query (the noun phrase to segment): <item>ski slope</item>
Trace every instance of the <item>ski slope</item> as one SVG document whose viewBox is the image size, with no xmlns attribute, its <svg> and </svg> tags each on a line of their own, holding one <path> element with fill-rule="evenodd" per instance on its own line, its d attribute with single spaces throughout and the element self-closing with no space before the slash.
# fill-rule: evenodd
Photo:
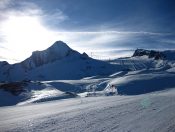
<svg viewBox="0 0 175 132">
<path fill-rule="evenodd" d="M 174 61 L 168 61 L 170 62 L 160 60 L 156 61 L 143 56 L 144 57 L 137 57 L 127 58 L 112 60 L 107 63 L 113 63 L 111 64 L 118 67 L 122 70 L 117 70 L 109 75 L 103 74 L 105 75 L 99 75 L 86 77 L 81 79 L 63 80 L 38 81 L 33 81 L 29 82 L 24 86 L 20 87 L 24 87 L 23 92 L 17 96 L 11 94 L 3 88 L 0 89 L 0 101 L 1 99 L 0 106 L 6 106 L 20 104 L 25 104 L 41 102 L 52 100 L 70 98 L 76 97 L 76 94 L 86 96 L 88 89 L 95 87 L 97 91 L 103 92 L 103 91 L 109 84 L 113 84 L 117 87 L 119 95 L 136 95 L 148 93 L 161 90 L 170 89 L 175 87 L 175 74 L 174 69 L 175 65 Z M 65 71 L 63 69 L 62 72 L 57 74 L 59 75 Z M 69 91 L 75 93 L 73 96 Z M 73 69 L 72 73 L 76 72 Z M 68 75 L 73 75 L 69 73 Z"/>
<path fill-rule="evenodd" d="M 28 80 L 13 82 L 7 82 L 5 81 L 0 83 L 0 107 L 0 120 L 0 132 L 22 132 L 27 131 L 32 132 L 41 131 L 39 132 L 61 131 L 68 132 L 83 131 L 90 132 L 94 131 L 125 132 L 171 132 L 175 131 L 175 116 L 174 112 L 175 106 L 175 60 L 155 60 L 146 56 L 135 57 L 125 58 L 121 58 L 107 62 L 99 61 L 87 58 L 76 58 L 76 61 L 72 62 L 70 58 L 63 59 L 54 61 L 54 62 L 42 65 L 30 71 L 32 76 L 33 80 Z M 106 96 L 105 90 L 109 85 L 113 85 L 117 86 L 118 96 Z M 36 80 L 33 75 L 39 71 L 47 77 L 43 79 Z M 92 91 L 88 92 L 95 97 L 87 97 L 88 93 L 87 91 L 92 88 L 95 88 L 96 94 Z M 9 64 L 4 62 L 0 64 L 3 69 L 8 69 Z M 40 56 L 45 58 L 45 53 Z M 18 71 L 14 70 L 16 75 Z M 50 62 L 49 58 L 46 62 Z M 81 73 L 83 75 L 77 75 Z"/>
<path fill-rule="evenodd" d="M 105 131 L 110 132 L 114 131 L 121 132 L 132 132 L 130 131 L 139 132 L 151 132 L 155 131 L 164 132 L 171 132 L 175 131 L 175 116 L 174 112 L 175 106 L 175 90 L 173 89 L 171 90 L 163 91 L 154 93 L 134 96 L 120 96 L 98 97 L 80 98 L 72 99 L 68 99 L 60 101 L 55 101 L 47 102 L 43 103 L 20 106 L 0 107 L 0 129 L 2 132 L 6 131 L 21 132 L 27 131 L 32 132 L 46 132 L 51 131 L 55 132 L 60 131 L 68 132 L 83 131 L 89 132 L 96 131 Z"/>
</svg>

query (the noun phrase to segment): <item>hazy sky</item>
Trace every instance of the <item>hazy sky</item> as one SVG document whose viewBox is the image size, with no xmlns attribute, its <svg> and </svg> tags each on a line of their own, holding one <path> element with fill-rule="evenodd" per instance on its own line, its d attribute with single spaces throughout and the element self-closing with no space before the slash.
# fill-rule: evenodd
<svg viewBox="0 0 175 132">
<path fill-rule="evenodd" d="M 32 51 L 45 49 L 51 45 L 57 40 L 61 40 L 67 43 L 72 48 L 81 52 L 87 52 L 90 56 L 92 52 L 93 57 L 110 58 L 131 55 L 132 51 L 137 48 L 156 49 L 162 50 L 167 49 L 175 49 L 175 0 L 0 0 L 0 60 L 7 60 L 12 63 L 16 60 L 20 61 L 31 55 Z"/>
</svg>

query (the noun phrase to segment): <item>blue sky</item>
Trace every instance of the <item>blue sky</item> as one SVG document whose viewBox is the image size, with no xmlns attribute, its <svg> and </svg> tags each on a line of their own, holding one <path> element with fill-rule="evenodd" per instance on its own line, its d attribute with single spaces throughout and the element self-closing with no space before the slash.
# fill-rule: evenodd
<svg viewBox="0 0 175 132">
<path fill-rule="evenodd" d="M 1 60 L 7 60 L 11 62 L 18 60 L 20 61 L 31 55 L 32 51 L 37 50 L 43 50 L 55 42 L 53 41 L 60 40 L 65 41 L 72 48 L 81 52 L 86 52 L 90 55 L 92 52 L 94 57 L 101 58 L 112 58 L 131 55 L 134 49 L 141 48 L 162 50 L 169 49 L 175 49 L 175 0 L 0 0 L 0 56 Z"/>
</svg>

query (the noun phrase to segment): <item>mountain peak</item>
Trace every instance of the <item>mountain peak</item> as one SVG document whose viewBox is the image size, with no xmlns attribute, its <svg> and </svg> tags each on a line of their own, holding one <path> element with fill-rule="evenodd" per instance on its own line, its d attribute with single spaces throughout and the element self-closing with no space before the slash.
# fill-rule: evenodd
<svg viewBox="0 0 175 132">
<path fill-rule="evenodd" d="M 27 69 L 31 69 L 31 68 L 40 66 L 44 64 L 47 64 L 53 62 L 57 60 L 59 60 L 71 55 L 73 56 L 74 55 L 79 55 L 79 53 L 70 48 L 67 44 L 62 41 L 56 41 L 55 43 L 45 50 L 41 51 L 34 51 L 31 56 L 27 59 L 23 61 L 23 63 Z"/>
<path fill-rule="evenodd" d="M 150 58 L 154 58 L 155 60 L 164 59 L 166 58 L 166 54 L 165 56 L 164 52 L 157 51 L 153 50 L 138 49 L 137 50 L 136 49 L 133 55 L 133 57 L 136 56 L 148 56 Z"/>
<path fill-rule="evenodd" d="M 70 49 L 70 48 L 67 44 L 62 41 L 57 41 L 47 49 L 51 48 L 58 49 L 64 49 L 66 48 Z"/>
<path fill-rule="evenodd" d="M 63 44 L 67 45 L 67 44 L 60 40 L 56 41 L 55 42 L 53 45 L 56 44 Z"/>
<path fill-rule="evenodd" d="M 46 48 L 45 52 L 48 52 L 54 55 L 58 56 L 63 57 L 71 50 L 72 50 L 67 44 L 62 41 L 57 41 L 47 49 Z"/>
</svg>

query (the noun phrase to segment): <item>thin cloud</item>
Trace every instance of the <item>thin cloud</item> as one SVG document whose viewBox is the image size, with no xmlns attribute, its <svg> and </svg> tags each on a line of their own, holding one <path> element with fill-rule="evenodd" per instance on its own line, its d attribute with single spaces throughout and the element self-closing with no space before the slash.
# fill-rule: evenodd
<svg viewBox="0 0 175 132">
<path fill-rule="evenodd" d="M 0 0 L 0 9 L 5 9 L 11 2 L 11 0 Z"/>
<path fill-rule="evenodd" d="M 68 20 L 71 21 L 71 18 L 59 9 L 55 9 L 50 11 L 43 10 L 37 5 L 31 2 L 25 2 L 9 0 L 0 5 L 6 10 L 0 10 L 0 18 L 2 18 L 0 22 L 0 45 L 13 50 L 12 52 L 4 53 L 0 52 L 1 56 L 7 55 L 7 58 L 12 58 L 15 56 L 17 59 L 22 60 L 26 58 L 35 50 L 42 50 L 50 46 L 55 41 L 60 40 L 64 41 L 69 44 L 69 46 L 81 53 L 85 51 L 90 55 L 92 52 L 99 55 L 109 57 L 109 56 L 118 57 L 131 54 L 132 50 L 136 48 L 160 48 L 163 43 L 158 43 L 162 37 L 171 36 L 171 33 L 151 32 L 145 31 L 143 30 L 139 31 L 115 29 L 111 30 L 111 28 L 107 26 L 104 27 L 100 25 L 95 27 L 89 28 L 87 25 L 86 28 L 90 30 L 85 30 L 84 28 L 73 31 L 72 29 L 68 30 L 63 30 L 62 23 Z M 13 7 L 7 7 L 11 4 L 12 5 L 17 4 L 19 8 Z M 53 29 L 52 25 L 57 25 L 57 28 Z M 20 21 L 22 24 L 20 25 Z"/>
<path fill-rule="evenodd" d="M 70 18 L 61 11 L 62 10 L 57 9 L 52 12 L 47 12 L 44 14 L 43 15 L 44 18 L 48 20 L 49 18 L 50 22 L 52 20 L 53 22 L 53 20 L 57 22 L 61 22 L 69 19 Z"/>
<path fill-rule="evenodd" d="M 175 40 L 173 39 L 166 39 L 164 40 L 159 40 L 163 43 L 175 44 Z"/>
<path fill-rule="evenodd" d="M 157 36 L 166 35 L 172 35 L 172 33 L 168 33 L 154 32 L 150 32 L 138 31 L 140 32 L 132 31 L 109 31 L 111 30 L 107 31 L 109 30 L 106 30 L 102 31 L 69 31 L 71 32 L 63 31 L 59 33 L 72 34 L 70 33 L 74 34 L 72 33 L 77 34 L 82 34 L 86 35 L 95 34 L 114 34 L 129 35 L 153 35 Z"/>
<path fill-rule="evenodd" d="M 57 21 L 58 22 L 62 22 L 67 18 L 61 11 L 57 10 L 57 13 L 53 14 L 48 14 L 35 4 L 30 2 L 26 2 L 16 1 L 11 0 L 11 1 L 1 3 L 1 7 L 3 7 L 0 11 L 0 44 L 1 48 L 0 51 L 0 56 L 8 56 L 5 58 L 11 58 L 15 57 L 16 60 L 22 60 L 26 58 L 35 50 L 42 50 L 48 47 L 55 41 L 59 39 L 58 35 L 57 37 L 55 33 L 56 32 L 49 29 L 43 25 L 43 20 L 46 19 L 52 21 L 53 19 Z M 6 48 L 11 50 L 11 52 L 8 52 L 4 49 Z M 9 7 L 10 4 L 13 5 L 15 4 L 19 6 L 13 6 Z"/>
<path fill-rule="evenodd" d="M 20 61 L 20 60 L 15 59 L 11 58 L 3 57 L 5 56 L 0 56 L 0 61 L 7 61 L 13 64 L 14 63 L 16 63 Z"/>
<path fill-rule="evenodd" d="M 0 49 L 2 49 L 9 50 L 9 49 L 5 47 L 0 45 Z"/>
<path fill-rule="evenodd" d="M 1 0 L 3 1 L 1 5 L 3 6 L 2 10 L 0 10 L 0 18 L 8 19 L 11 16 L 35 16 L 43 20 L 43 21 L 47 20 L 52 21 L 57 21 L 58 23 L 63 22 L 63 21 L 68 19 L 68 16 L 64 14 L 61 10 L 57 9 L 53 12 L 47 12 L 43 10 L 37 5 L 31 2 L 21 1 L 23 2 L 19 1 L 7 0 L 8 1 L 4 0 Z M 9 7 L 10 4 L 13 4 L 13 6 L 14 7 Z M 17 5 L 17 7 L 14 6 L 15 5 Z"/>
</svg>

